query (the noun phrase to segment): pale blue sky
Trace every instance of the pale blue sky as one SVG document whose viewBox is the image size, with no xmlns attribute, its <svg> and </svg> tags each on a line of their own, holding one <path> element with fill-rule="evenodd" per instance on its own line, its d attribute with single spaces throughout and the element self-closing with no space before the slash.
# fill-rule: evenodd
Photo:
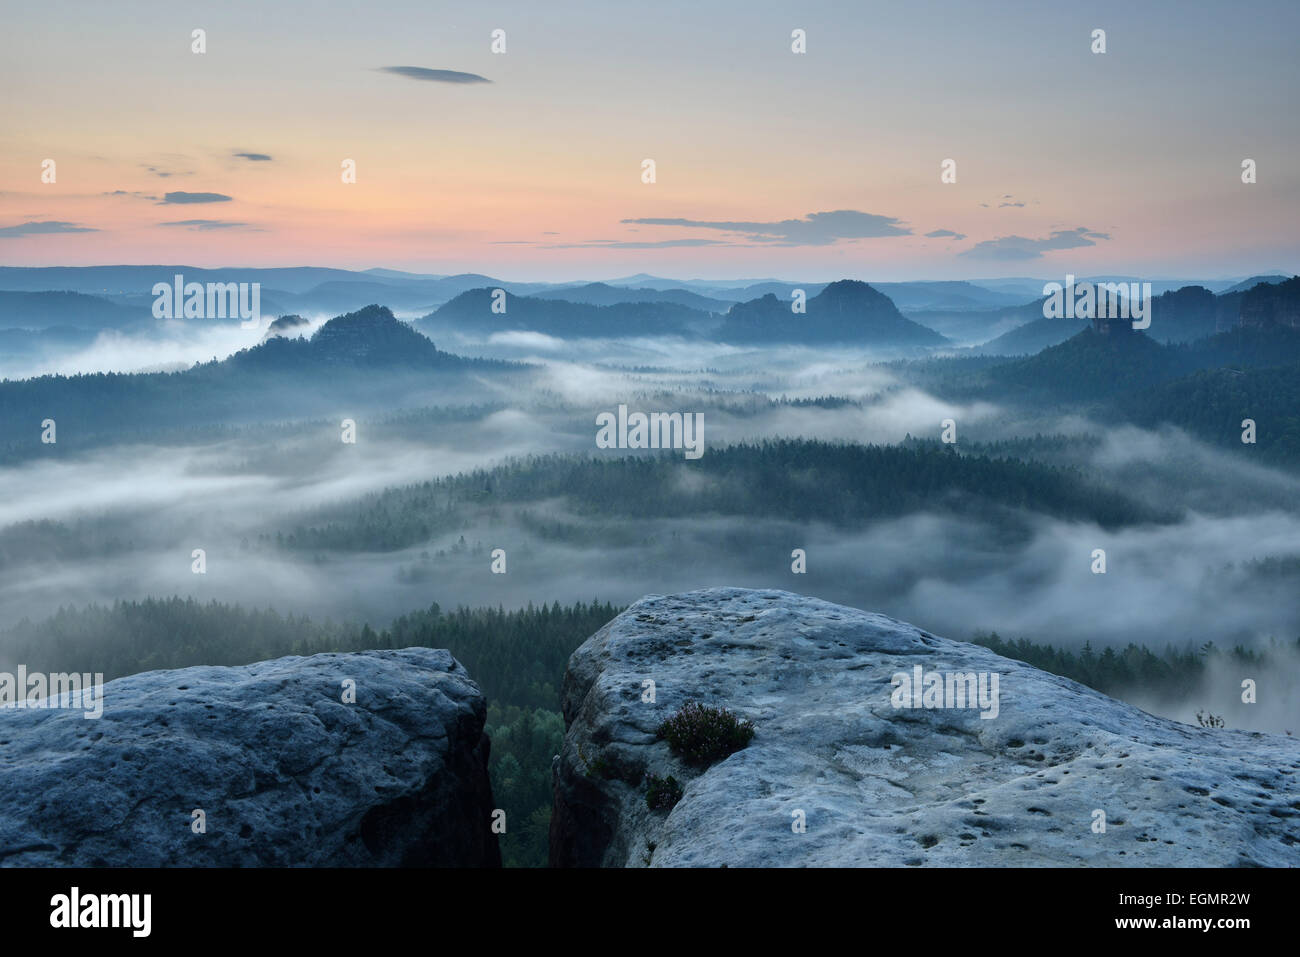
<svg viewBox="0 0 1300 957">
<path fill-rule="evenodd" d="M 726 2 L 441 4 L 424 2 L 127 2 L 10 4 L 0 45 L 0 263 L 186 262 L 387 266 L 443 272 L 472 269 L 526 277 L 609 276 L 639 271 L 685 275 L 862 275 L 877 279 L 1103 272 L 1205 276 L 1294 269 L 1300 256 L 1296 38 L 1300 33 L 1298 2 Z M 479 74 L 491 83 L 437 84 L 382 71 L 391 65 Z M 168 192 L 218 194 L 228 200 L 169 209 Z M 358 162 L 358 182 L 344 187 L 337 171 L 345 157 Z M 940 184 L 939 163 L 957 159 L 957 184 Z M 1258 162 L 1258 183 L 1239 182 L 1244 157 Z M 1106 29 L 1107 54 L 1090 53 L 1092 29 Z M 39 182 L 44 158 L 59 162 L 56 184 Z M 190 31 L 207 30 L 208 52 L 191 53 Z M 793 28 L 807 30 L 807 54 L 789 50 Z M 639 180 L 644 158 L 657 161 L 656 184 Z M 506 55 L 489 50 L 495 28 L 507 31 Z"/>
</svg>

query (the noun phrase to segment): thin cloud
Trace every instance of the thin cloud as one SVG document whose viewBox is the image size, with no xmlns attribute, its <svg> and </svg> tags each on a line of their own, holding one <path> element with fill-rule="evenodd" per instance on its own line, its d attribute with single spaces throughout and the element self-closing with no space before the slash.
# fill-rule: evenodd
<svg viewBox="0 0 1300 957">
<path fill-rule="evenodd" d="M 63 221 L 34 221 L 22 224 L 0 228 L 0 238 L 11 238 L 31 235 L 54 234 L 81 233 L 100 231 L 90 227 L 82 227 L 72 223 Z"/>
<path fill-rule="evenodd" d="M 1056 230 L 1047 238 L 1035 239 L 1013 235 L 980 242 L 960 255 L 967 257 L 997 261 L 1021 261 L 1041 258 L 1046 251 L 1080 248 L 1097 245 L 1095 240 L 1109 240 L 1109 234 L 1092 231 L 1083 226 L 1072 230 Z"/>
<path fill-rule="evenodd" d="M 380 72 L 385 72 L 420 81 L 459 84 L 492 83 L 488 79 L 476 74 L 449 70 L 433 69 L 411 66 L 387 66 L 379 68 Z"/>
<path fill-rule="evenodd" d="M 650 241 L 633 241 L 595 240 L 578 243 L 548 245 L 542 248 L 553 249 L 594 248 L 629 249 L 649 249 L 660 248 L 739 245 L 721 240 L 705 239 L 678 239 L 676 240 Z"/>
<path fill-rule="evenodd" d="M 924 235 L 928 238 L 951 238 L 958 241 L 966 239 L 966 234 L 962 234 L 948 229 L 937 229 Z"/>
<path fill-rule="evenodd" d="M 170 170 L 149 165 L 142 164 L 142 168 L 151 173 L 161 178 L 168 178 L 174 176 L 186 176 L 193 175 L 193 170 Z"/>
<path fill-rule="evenodd" d="M 177 191 L 165 193 L 161 204 L 194 204 L 224 202 L 232 201 L 232 197 L 224 194 L 208 192 L 191 192 Z"/>
<path fill-rule="evenodd" d="M 622 220 L 624 224 L 654 225 L 709 229 L 746 235 L 748 241 L 788 246 L 824 246 L 847 240 L 909 235 L 913 232 L 896 218 L 853 210 L 837 210 L 812 213 L 800 219 L 764 222 L 742 221 L 704 221 L 680 218 L 643 218 Z"/>
<path fill-rule="evenodd" d="M 202 219 L 161 222 L 158 226 L 179 227 L 187 227 L 199 230 L 210 230 L 228 228 L 240 228 L 247 227 L 251 224 L 240 222 L 219 221 Z"/>
<path fill-rule="evenodd" d="M 233 155 L 236 158 L 242 158 L 250 161 L 259 162 L 264 162 L 271 161 L 272 157 L 268 154 L 249 152 L 234 152 Z"/>
</svg>

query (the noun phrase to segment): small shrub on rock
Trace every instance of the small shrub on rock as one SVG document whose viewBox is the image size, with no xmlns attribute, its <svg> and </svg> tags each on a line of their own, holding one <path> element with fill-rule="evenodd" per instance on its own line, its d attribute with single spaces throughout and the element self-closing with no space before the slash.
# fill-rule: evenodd
<svg viewBox="0 0 1300 957">
<path fill-rule="evenodd" d="M 739 718 L 727 709 L 704 706 L 696 702 L 688 702 L 678 712 L 661 724 L 657 731 L 659 738 L 666 740 L 673 752 L 688 763 L 708 766 L 747 746 L 756 731 L 750 721 Z"/>
<path fill-rule="evenodd" d="M 680 800 L 683 794 L 683 788 L 673 775 L 663 778 L 653 774 L 648 776 L 646 798 L 647 806 L 652 810 L 671 810 Z"/>
</svg>

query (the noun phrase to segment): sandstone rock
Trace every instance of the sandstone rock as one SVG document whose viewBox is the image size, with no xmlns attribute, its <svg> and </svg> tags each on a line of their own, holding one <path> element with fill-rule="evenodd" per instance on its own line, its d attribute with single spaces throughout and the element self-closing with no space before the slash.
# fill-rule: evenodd
<svg viewBox="0 0 1300 957">
<path fill-rule="evenodd" d="M 1198 728 L 1153 716 L 1077 684 L 970 644 L 943 639 L 889 618 L 785 592 L 720 588 L 640 601 L 586 642 L 571 658 L 562 693 L 567 736 L 554 765 L 555 809 L 550 833 L 553 866 L 1300 866 L 1300 742 L 1284 736 Z M 754 722 L 757 731 L 749 746 L 702 771 L 682 764 L 655 735 L 658 725 L 689 700 L 727 708 Z M 999 674 L 997 717 L 969 708 L 894 708 L 892 677 L 923 671 Z M 674 775 L 685 787 L 681 801 L 667 813 L 646 808 L 645 778 Z M 646 679 L 655 681 L 655 703 L 641 701 Z M 794 832 L 795 811 L 803 811 L 807 832 Z M 1105 813 L 1105 833 L 1094 831 L 1097 810 Z"/>
<path fill-rule="evenodd" d="M 103 717 L 89 720 L 75 710 L 0 710 L 0 864 L 15 866 L 393 866 L 397 865 L 500 866 L 496 836 L 489 831 L 492 800 L 487 774 L 486 706 L 479 688 L 446 650 L 414 649 L 290 657 L 239 667 L 198 667 L 133 675 L 105 684 Z M 344 679 L 356 681 L 356 703 L 342 703 Z M 206 814 L 206 834 L 192 833 L 193 810 Z"/>
</svg>

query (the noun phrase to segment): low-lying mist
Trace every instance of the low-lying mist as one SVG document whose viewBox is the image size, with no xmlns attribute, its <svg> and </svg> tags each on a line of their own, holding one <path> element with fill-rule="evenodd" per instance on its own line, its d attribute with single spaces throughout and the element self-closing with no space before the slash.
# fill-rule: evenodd
<svg viewBox="0 0 1300 957">
<path fill-rule="evenodd" d="M 1248 645 L 1300 635 L 1295 574 L 1258 576 L 1252 561 L 1300 557 L 1298 478 L 1214 449 L 1176 430 L 1102 427 L 1083 414 L 1060 415 L 984 400 L 956 404 L 937 397 L 867 355 L 813 349 L 740 350 L 686 341 L 553 343 L 530 335 L 495 337 L 496 354 L 538 364 L 528 387 L 483 380 L 496 404 L 486 406 L 439 395 L 437 408 L 400 408 L 358 416 L 356 444 L 341 441 L 340 423 L 324 408 L 318 421 L 283 423 L 274 414 L 210 440 L 130 441 L 0 469 L 0 630 L 22 618 L 40 619 L 63 607 L 172 594 L 385 626 L 394 616 L 430 605 L 506 606 L 599 599 L 624 605 L 642 596 L 724 584 L 787 589 L 881 612 L 958 640 L 986 631 L 1061 647 Z M 1021 441 L 1015 454 L 1074 469 L 1087 480 L 1177 514 L 1177 521 L 1104 528 L 1022 509 L 1010 525 L 936 506 L 847 528 L 761 516 L 629 517 L 587 514 L 568 499 L 487 503 L 466 509 L 420 544 L 393 551 L 328 551 L 286 547 L 283 538 L 299 526 L 382 490 L 550 453 L 597 454 L 595 416 L 620 404 L 645 411 L 703 412 L 706 449 L 779 436 L 892 445 L 909 436 L 938 441 L 945 418 L 955 421 L 957 451 L 1000 453 L 995 443 Z M 65 369 L 143 368 L 230 353 L 262 333 L 215 326 L 201 336 L 151 343 L 105 334 Z M 1227 677 L 1208 682 L 1196 701 L 1131 700 L 1187 721 L 1200 706 L 1229 715 L 1232 725 L 1272 730 L 1294 727 L 1285 707 L 1230 708 Z M 493 574 L 490 552 L 505 549 L 507 573 Z M 794 549 L 806 551 L 806 574 L 791 572 Z M 1106 573 L 1094 574 L 1096 549 L 1105 550 Z M 195 549 L 205 552 L 205 573 L 194 573 Z M 683 482 L 702 481 L 683 460 Z M 1034 435 L 1056 435 L 1060 441 L 1035 444 Z"/>
</svg>

